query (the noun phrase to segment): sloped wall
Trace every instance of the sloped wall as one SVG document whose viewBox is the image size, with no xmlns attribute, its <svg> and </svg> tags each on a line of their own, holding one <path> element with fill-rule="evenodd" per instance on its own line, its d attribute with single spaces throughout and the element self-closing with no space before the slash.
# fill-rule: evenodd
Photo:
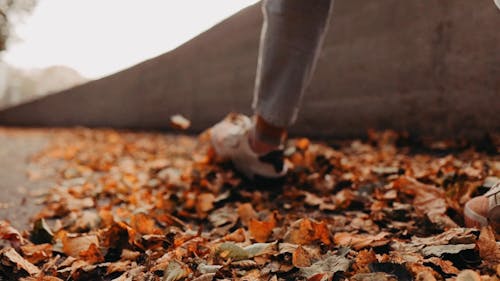
<svg viewBox="0 0 500 281">
<path fill-rule="evenodd" d="M 404 0 L 367 1 L 363 0 L 337 0 L 324 50 L 311 86 L 305 99 L 300 117 L 292 132 L 315 137 L 345 137 L 362 136 L 368 128 L 405 130 L 417 134 L 429 136 L 454 136 L 481 137 L 486 132 L 500 132 L 500 12 L 491 0 Z M 250 112 L 260 30 L 262 19 L 259 4 L 244 10 L 175 50 L 116 74 L 39 100 L 0 112 L 0 125 L 55 126 L 103 126 L 146 129 L 167 129 L 170 115 L 180 113 L 192 119 L 192 132 L 198 132 L 215 123 L 229 111 Z"/>
</svg>

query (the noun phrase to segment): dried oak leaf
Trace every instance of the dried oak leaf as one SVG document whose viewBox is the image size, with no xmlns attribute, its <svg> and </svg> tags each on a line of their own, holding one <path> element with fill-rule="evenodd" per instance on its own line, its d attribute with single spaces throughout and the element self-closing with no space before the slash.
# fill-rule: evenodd
<svg viewBox="0 0 500 281">
<path fill-rule="evenodd" d="M 248 228 L 250 233 L 254 239 L 258 242 L 266 242 L 276 226 L 276 220 L 275 215 L 273 212 L 266 221 L 262 221 L 255 219 L 250 219 Z"/>
<path fill-rule="evenodd" d="M 308 267 L 304 267 L 300 269 L 300 274 L 306 278 L 310 278 L 318 274 L 324 274 L 330 277 L 337 272 L 343 272 L 347 271 L 350 266 L 350 261 L 343 256 L 339 256 L 329 252 L 321 259 Z"/>
<path fill-rule="evenodd" d="M 25 270 L 28 274 L 32 275 L 40 273 L 40 269 L 25 259 L 20 255 L 12 248 L 5 248 L 0 251 L 1 262 L 2 264 L 10 267 L 14 267 L 19 270 L 20 269 Z"/>
<path fill-rule="evenodd" d="M 330 236 L 330 232 L 325 222 L 316 222 L 307 218 L 305 218 L 296 221 L 291 225 L 289 231 L 285 235 L 284 239 L 286 242 L 303 245 L 309 244 L 318 240 L 327 245 L 331 244 Z"/>
<path fill-rule="evenodd" d="M 344 246 L 349 246 L 356 250 L 358 250 L 369 247 L 376 247 L 386 245 L 390 242 L 390 239 L 386 238 L 390 233 L 384 232 L 375 235 L 365 234 L 354 234 L 347 232 L 339 232 L 334 235 L 334 241 L 337 245 Z"/>
<path fill-rule="evenodd" d="M 477 242 L 477 245 L 479 249 L 480 256 L 483 260 L 485 262 L 490 265 L 496 265 L 500 263 L 500 245 L 496 242 L 494 233 L 491 227 L 483 227 L 480 234 L 479 238 Z"/>
</svg>

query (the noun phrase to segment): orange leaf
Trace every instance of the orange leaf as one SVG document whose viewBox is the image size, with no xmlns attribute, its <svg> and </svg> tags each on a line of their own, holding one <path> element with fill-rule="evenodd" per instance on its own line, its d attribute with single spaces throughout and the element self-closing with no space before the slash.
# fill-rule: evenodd
<svg viewBox="0 0 500 281">
<path fill-rule="evenodd" d="M 250 219 L 249 228 L 250 233 L 257 242 L 266 242 L 276 225 L 276 221 L 273 214 L 267 221 L 260 221 L 256 219 Z"/>
<path fill-rule="evenodd" d="M 102 254 L 99 250 L 96 244 L 92 243 L 87 250 L 83 251 L 82 250 L 79 254 L 80 258 L 92 264 L 99 263 L 104 261 L 104 258 Z"/>
<path fill-rule="evenodd" d="M 141 234 L 156 234 L 159 232 L 155 226 L 155 223 L 154 219 L 143 213 L 139 213 L 132 216 L 131 221 L 130 223 L 131 227 Z"/>
<path fill-rule="evenodd" d="M 306 150 L 309 147 L 310 143 L 309 139 L 305 138 L 302 138 L 296 141 L 296 147 L 302 150 Z"/>
<path fill-rule="evenodd" d="M 247 226 L 249 223 L 251 219 L 257 218 L 257 214 L 250 203 L 246 203 L 238 206 L 238 211 L 237 209 L 238 215 L 243 225 Z"/>
<path fill-rule="evenodd" d="M 308 244 L 318 240 L 327 245 L 331 244 L 330 236 L 330 232 L 325 222 L 321 222 L 319 223 L 306 218 L 298 221 L 293 224 L 291 229 L 285 238 L 292 243 L 302 245 Z"/>
<path fill-rule="evenodd" d="M 309 267 L 311 264 L 311 257 L 308 251 L 305 250 L 302 246 L 298 246 L 296 250 L 293 252 L 292 257 L 292 264 L 296 267 Z"/>
</svg>

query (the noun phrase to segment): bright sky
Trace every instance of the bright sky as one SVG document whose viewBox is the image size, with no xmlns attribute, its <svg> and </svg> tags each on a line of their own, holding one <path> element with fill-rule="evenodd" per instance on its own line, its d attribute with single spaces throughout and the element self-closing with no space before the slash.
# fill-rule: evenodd
<svg viewBox="0 0 500 281">
<path fill-rule="evenodd" d="M 11 44 L 2 57 L 6 62 L 19 68 L 41 68 L 53 65 L 65 65 L 73 68 L 88 78 L 98 78 L 115 72 L 170 50 L 178 46 L 243 8 L 258 1 L 255 0 L 88 0 L 40 0 L 32 15 L 27 17 L 23 24 L 19 24 L 15 31 L 20 40 Z"/>
</svg>

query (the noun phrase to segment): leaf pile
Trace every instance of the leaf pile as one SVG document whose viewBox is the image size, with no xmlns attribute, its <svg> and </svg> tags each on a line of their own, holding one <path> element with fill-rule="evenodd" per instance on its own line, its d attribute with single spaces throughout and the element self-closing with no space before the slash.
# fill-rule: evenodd
<svg viewBox="0 0 500 281">
<path fill-rule="evenodd" d="M 248 182 L 235 173 L 229 164 L 218 164 L 204 141 L 188 137 L 130 133 L 107 130 L 74 129 L 58 133 L 51 146 L 32 159 L 35 164 L 54 167 L 60 176 L 57 184 L 43 197 L 43 209 L 34 219 L 33 230 L 21 233 L 5 222 L 0 222 L 0 237 L 11 244 L 0 249 L 0 279 L 13 280 L 198 280 L 427 280 L 500 280 L 500 248 L 491 229 L 468 229 L 463 227 L 463 205 L 469 198 L 485 192 L 500 175 L 500 161 L 498 154 L 488 155 L 469 148 L 446 151 L 451 145 L 435 143 L 440 148 L 422 149 L 413 144 L 405 145 L 403 136 L 390 132 L 371 132 L 368 141 L 348 141 L 335 148 L 326 145 L 310 143 L 308 139 L 290 140 L 285 153 L 292 170 L 282 184 Z"/>
</svg>

